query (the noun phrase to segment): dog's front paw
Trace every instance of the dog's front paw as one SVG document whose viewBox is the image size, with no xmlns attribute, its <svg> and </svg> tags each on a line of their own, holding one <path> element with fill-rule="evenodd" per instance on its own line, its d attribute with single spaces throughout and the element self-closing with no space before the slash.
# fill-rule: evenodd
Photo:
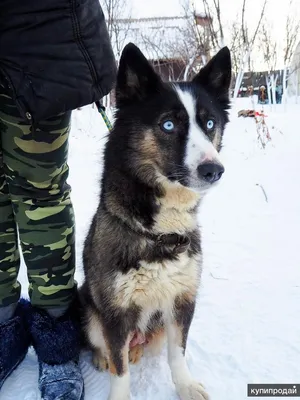
<svg viewBox="0 0 300 400">
<path fill-rule="evenodd" d="M 196 381 L 192 381 L 192 382 L 186 385 L 178 385 L 177 387 L 177 391 L 179 396 L 181 400 L 209 400 L 209 397 L 204 388 L 201 384 Z"/>
<path fill-rule="evenodd" d="M 96 369 L 97 369 L 100 371 L 104 371 L 108 370 L 109 366 L 107 358 L 103 356 L 101 352 L 96 350 L 93 353 L 93 363 Z"/>
<path fill-rule="evenodd" d="M 144 346 L 140 344 L 137 345 L 130 349 L 129 354 L 129 361 L 131 364 L 135 364 L 138 363 L 143 355 L 144 351 Z"/>
</svg>

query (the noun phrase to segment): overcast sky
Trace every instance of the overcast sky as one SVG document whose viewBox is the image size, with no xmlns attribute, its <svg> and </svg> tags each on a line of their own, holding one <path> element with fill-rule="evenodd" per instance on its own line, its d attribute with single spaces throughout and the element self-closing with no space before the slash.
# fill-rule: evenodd
<svg viewBox="0 0 300 400">
<path fill-rule="evenodd" d="M 181 0 L 130 0 L 132 5 L 132 17 L 173 16 L 179 15 L 182 13 Z M 274 27 L 273 33 L 281 48 L 283 47 L 283 38 L 285 34 L 285 21 L 288 11 L 289 0 L 268 0 L 268 4 L 266 9 L 266 13 L 268 20 Z M 231 25 L 232 21 L 236 20 L 237 13 L 242 9 L 242 0 L 220 0 L 221 5 L 222 19 L 227 32 Z M 246 14 L 248 21 L 248 26 L 254 30 L 259 19 L 261 8 L 262 10 L 263 0 L 246 0 Z M 300 0 L 295 0 L 293 14 L 300 18 Z M 196 7 L 199 11 L 203 11 L 202 6 L 202 0 L 194 0 Z M 227 34 L 225 39 L 230 40 Z M 229 45 L 230 43 L 224 43 Z"/>
</svg>

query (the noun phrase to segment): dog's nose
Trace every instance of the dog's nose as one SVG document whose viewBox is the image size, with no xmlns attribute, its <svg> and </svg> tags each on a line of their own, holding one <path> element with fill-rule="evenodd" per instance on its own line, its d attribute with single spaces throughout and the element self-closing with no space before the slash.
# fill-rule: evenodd
<svg viewBox="0 0 300 400">
<path fill-rule="evenodd" d="M 225 171 L 224 167 L 220 164 L 216 163 L 202 163 L 204 164 L 200 164 L 197 168 L 197 172 L 199 177 L 210 183 L 213 183 L 219 180 L 224 172 Z"/>
</svg>

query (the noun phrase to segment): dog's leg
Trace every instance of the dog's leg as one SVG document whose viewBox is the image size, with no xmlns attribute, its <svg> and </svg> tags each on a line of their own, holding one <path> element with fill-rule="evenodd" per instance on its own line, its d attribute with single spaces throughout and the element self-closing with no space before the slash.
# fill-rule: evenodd
<svg viewBox="0 0 300 400">
<path fill-rule="evenodd" d="M 100 349 L 93 349 L 93 363 L 96 369 L 97 369 L 100 371 L 104 371 L 108 370 L 109 366 L 107 357 L 105 357 Z"/>
<path fill-rule="evenodd" d="M 108 347 L 109 358 L 108 360 L 111 384 L 109 397 L 108 400 L 130 400 L 130 384 L 129 361 L 129 344 L 133 335 L 124 328 L 120 322 L 107 331 L 110 333 L 106 336 L 106 340 Z"/>
<path fill-rule="evenodd" d="M 166 338 L 166 334 L 165 327 L 163 327 L 149 334 L 147 337 L 148 342 L 145 350 L 153 356 L 158 356 L 161 352 Z"/>
<path fill-rule="evenodd" d="M 188 368 L 185 356 L 186 343 L 191 322 L 192 322 L 195 306 L 195 301 L 183 297 L 177 299 L 175 304 L 174 317 L 173 322 L 167 324 L 168 346 L 168 359 L 172 375 L 172 378 L 179 396 L 181 400 L 208 400 L 209 398 L 201 384 L 194 380 Z"/>
<path fill-rule="evenodd" d="M 97 313 L 90 310 L 88 316 L 89 316 L 87 324 L 85 328 L 86 332 L 87 339 L 90 343 L 92 349 L 93 357 L 93 363 L 95 367 L 101 371 L 104 371 L 108 369 L 108 358 L 107 354 L 108 354 L 107 348 L 105 340 L 103 333 L 103 328 Z"/>
</svg>

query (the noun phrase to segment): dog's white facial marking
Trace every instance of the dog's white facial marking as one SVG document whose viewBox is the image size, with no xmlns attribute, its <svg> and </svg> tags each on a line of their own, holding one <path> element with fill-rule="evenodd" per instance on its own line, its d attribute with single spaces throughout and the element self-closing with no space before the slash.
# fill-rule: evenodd
<svg viewBox="0 0 300 400">
<path fill-rule="evenodd" d="M 178 88 L 176 88 L 178 95 L 186 110 L 188 114 L 190 127 L 189 128 L 189 135 L 187 147 L 186 158 L 186 165 L 191 168 L 196 168 L 201 162 L 218 160 L 218 153 L 213 145 L 199 126 L 196 121 L 196 104 L 194 99 L 191 93 L 187 91 L 184 91 Z"/>
<path fill-rule="evenodd" d="M 214 145 L 207 137 L 196 122 L 196 103 L 194 97 L 190 92 L 182 90 L 176 86 L 177 93 L 189 116 L 189 128 L 188 139 L 185 158 L 185 164 L 190 171 L 191 177 L 191 186 L 195 186 L 196 189 L 205 191 L 210 186 L 205 182 L 201 182 L 197 174 L 197 168 L 200 164 L 207 163 L 216 163 L 221 164 L 219 154 Z"/>
</svg>

